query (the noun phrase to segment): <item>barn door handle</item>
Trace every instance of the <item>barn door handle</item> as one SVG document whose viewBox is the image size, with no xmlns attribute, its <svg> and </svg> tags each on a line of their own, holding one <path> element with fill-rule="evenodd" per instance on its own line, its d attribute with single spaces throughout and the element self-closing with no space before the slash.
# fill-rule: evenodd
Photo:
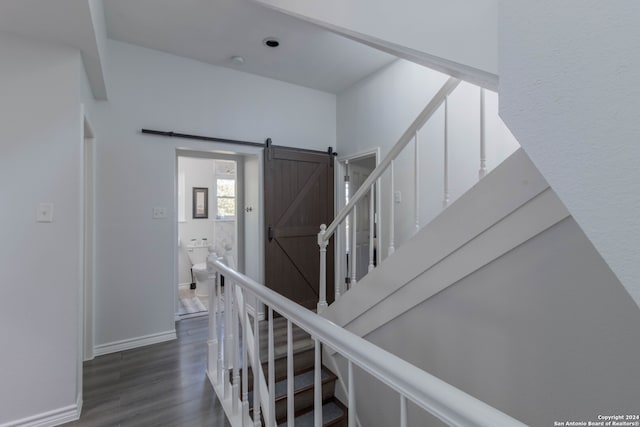
<svg viewBox="0 0 640 427">
<path fill-rule="evenodd" d="M 268 240 L 271 241 L 273 240 L 273 229 L 272 225 L 269 225 L 268 230 Z"/>
</svg>

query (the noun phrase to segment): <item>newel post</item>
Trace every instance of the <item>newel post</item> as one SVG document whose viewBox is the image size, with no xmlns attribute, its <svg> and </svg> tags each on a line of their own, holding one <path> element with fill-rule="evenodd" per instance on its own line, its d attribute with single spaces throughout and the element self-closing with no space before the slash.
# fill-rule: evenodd
<svg viewBox="0 0 640 427">
<path fill-rule="evenodd" d="M 319 300 L 317 308 L 318 313 L 320 313 L 327 307 L 326 290 L 326 254 L 327 250 L 328 242 L 325 238 L 326 230 L 327 226 L 323 223 L 320 227 L 320 231 L 318 234 L 318 244 L 320 248 L 320 261 L 319 284 Z"/>
</svg>

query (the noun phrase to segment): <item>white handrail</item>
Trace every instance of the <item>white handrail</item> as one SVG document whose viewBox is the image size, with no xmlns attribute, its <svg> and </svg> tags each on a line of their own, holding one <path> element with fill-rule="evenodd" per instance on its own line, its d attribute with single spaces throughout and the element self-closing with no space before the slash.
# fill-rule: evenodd
<svg viewBox="0 0 640 427">
<path fill-rule="evenodd" d="M 507 426 L 525 426 L 521 422 L 507 415 L 428 373 L 327 320 L 247 277 L 226 266 L 217 260 L 211 261 L 212 267 L 226 278 L 230 278 L 237 285 L 255 295 L 258 299 L 307 332 L 320 342 L 327 345 L 355 364 L 405 397 L 448 424 L 458 426 L 480 426 L 484 427 Z"/>
<path fill-rule="evenodd" d="M 332 222 L 327 228 L 323 236 L 323 240 L 329 240 L 336 230 L 356 204 L 360 201 L 369 190 L 372 184 L 382 175 L 393 160 L 401 153 L 404 148 L 412 139 L 415 134 L 438 109 L 446 99 L 460 83 L 459 79 L 450 77 L 423 110 L 399 139 L 387 155 L 365 180 L 352 197 L 350 197 L 349 203 L 341 210 Z"/>
<path fill-rule="evenodd" d="M 233 272 L 236 266 L 231 253 L 231 246 L 227 244 L 224 257 L 218 257 L 210 246 L 207 261 L 207 268 L 210 282 L 209 307 L 209 351 L 207 371 L 211 382 L 233 426 L 254 427 L 260 423 L 261 412 L 268 425 L 275 425 L 275 409 L 270 400 L 269 390 L 274 388 L 267 384 L 260 359 L 258 330 L 256 326 L 258 318 L 254 315 L 254 327 L 252 328 L 243 288 L 231 280 L 227 281 L 223 298 L 220 276 L 216 271 L 213 261 L 225 264 Z M 248 366 L 254 371 L 254 413 L 253 420 L 249 420 L 248 387 Z M 216 319 L 223 304 L 224 321 L 222 325 Z M 269 370 L 274 367 L 270 363 Z M 257 310 L 258 303 L 253 309 Z M 240 335 L 238 326 L 240 321 Z M 269 352 L 273 352 L 272 345 Z M 241 377 L 240 366 L 243 372 Z M 239 344 L 242 337 L 243 343 Z"/>
</svg>

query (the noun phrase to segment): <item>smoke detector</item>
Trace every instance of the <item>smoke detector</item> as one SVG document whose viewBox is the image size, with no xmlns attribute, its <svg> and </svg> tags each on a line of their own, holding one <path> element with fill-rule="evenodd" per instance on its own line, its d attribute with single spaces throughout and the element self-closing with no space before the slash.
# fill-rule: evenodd
<svg viewBox="0 0 640 427">
<path fill-rule="evenodd" d="M 243 65 L 245 61 L 244 57 L 240 56 L 232 56 L 230 59 L 231 62 L 235 65 L 239 66 Z"/>
</svg>

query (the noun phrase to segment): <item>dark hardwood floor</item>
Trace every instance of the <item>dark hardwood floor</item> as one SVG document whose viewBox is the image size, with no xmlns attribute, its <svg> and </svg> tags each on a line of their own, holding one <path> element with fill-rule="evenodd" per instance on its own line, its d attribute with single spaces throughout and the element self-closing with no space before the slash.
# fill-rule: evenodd
<svg viewBox="0 0 640 427">
<path fill-rule="evenodd" d="M 219 427 L 230 426 L 205 373 L 207 346 L 207 316 L 178 321 L 176 325 L 178 340 L 153 345 L 98 357 L 84 364 L 84 375 L 83 408 L 80 420 L 64 425 L 69 426 L 212 426 Z"/>
</svg>

